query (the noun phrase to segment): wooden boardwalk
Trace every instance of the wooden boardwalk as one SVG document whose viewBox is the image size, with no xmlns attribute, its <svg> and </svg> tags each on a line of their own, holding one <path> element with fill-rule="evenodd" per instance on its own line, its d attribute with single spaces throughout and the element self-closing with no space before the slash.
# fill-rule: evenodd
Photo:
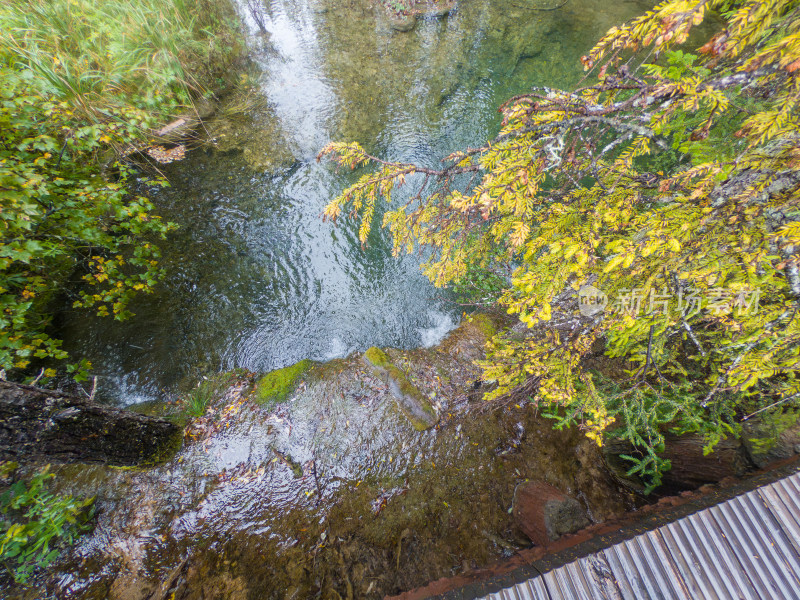
<svg viewBox="0 0 800 600">
<path fill-rule="evenodd" d="M 800 600 L 800 472 L 789 476 L 572 562 L 553 570 L 482 597 L 482 600 L 728 600 Z"/>
</svg>

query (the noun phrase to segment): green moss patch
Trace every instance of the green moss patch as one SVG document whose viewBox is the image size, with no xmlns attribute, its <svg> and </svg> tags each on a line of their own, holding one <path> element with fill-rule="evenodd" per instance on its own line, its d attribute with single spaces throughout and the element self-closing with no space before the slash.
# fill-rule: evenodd
<svg viewBox="0 0 800 600">
<path fill-rule="evenodd" d="M 364 354 L 365 361 L 372 366 L 374 372 L 388 384 L 390 391 L 397 401 L 398 407 L 416 430 L 423 431 L 435 425 L 438 421 L 438 414 L 422 392 L 408 380 L 404 372 L 391 362 L 385 352 L 375 347 L 371 347 Z"/>
<path fill-rule="evenodd" d="M 364 358 L 375 367 L 385 367 L 391 363 L 385 352 L 376 347 L 370 347 L 364 354 Z"/>
<path fill-rule="evenodd" d="M 290 366 L 275 370 L 265 375 L 257 382 L 255 390 L 255 401 L 261 405 L 272 404 L 285 400 L 290 393 L 295 389 L 300 378 L 304 374 L 313 366 L 313 362 L 307 358 Z"/>
<path fill-rule="evenodd" d="M 497 332 L 497 328 L 494 322 L 490 316 L 484 313 L 475 313 L 469 316 L 469 322 L 476 326 L 487 339 L 493 337 Z"/>
</svg>

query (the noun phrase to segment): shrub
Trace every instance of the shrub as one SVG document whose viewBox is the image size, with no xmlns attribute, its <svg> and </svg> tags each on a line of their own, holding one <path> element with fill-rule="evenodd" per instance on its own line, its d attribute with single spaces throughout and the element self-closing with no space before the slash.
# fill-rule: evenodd
<svg viewBox="0 0 800 600">
<path fill-rule="evenodd" d="M 152 206 L 147 199 L 129 194 L 124 187 L 131 169 L 117 162 L 118 180 L 108 182 L 98 174 L 99 155 L 108 144 L 126 145 L 132 138 L 131 130 L 143 122 L 135 109 L 121 109 L 108 112 L 115 119 L 102 124 L 89 124 L 67 104 L 40 93 L 33 72 L 12 67 L 0 58 L 0 243 L 0 367 L 13 375 L 24 372 L 33 359 L 66 359 L 58 341 L 47 335 L 49 301 L 60 291 L 66 278 L 76 270 L 86 285 L 74 298 L 74 306 L 94 309 L 100 315 L 112 315 L 119 320 L 128 316 L 127 305 L 135 293 L 148 292 L 163 274 L 158 265 L 159 252 L 154 242 L 173 227 L 151 214 Z"/>
<path fill-rule="evenodd" d="M 0 498 L 0 564 L 17 583 L 25 583 L 34 571 L 51 563 L 65 547 L 73 543 L 80 534 L 91 528 L 89 522 L 94 514 L 94 498 L 79 500 L 69 496 L 58 496 L 46 490 L 44 482 L 54 477 L 48 466 L 33 476 L 29 482 L 17 481 Z"/>
<path fill-rule="evenodd" d="M 499 135 L 485 146 L 453 152 L 439 169 L 382 160 L 354 143 L 331 143 L 321 151 L 346 168 L 374 167 L 327 206 L 325 218 L 360 215 L 359 238 L 365 243 L 380 199 L 391 201 L 394 189 L 407 182 L 422 181 L 415 195 L 423 201 L 401 203 L 383 215 L 383 225 L 393 233 L 396 252 L 427 246 L 429 259 L 422 269 L 437 287 L 462 281 L 489 259 L 515 265 L 509 282 L 505 282 L 497 304 L 531 328 L 527 336 L 498 335 L 490 342 L 482 379 L 497 382 L 486 398 L 536 389 L 536 401 L 559 419 L 559 424 L 575 423 L 600 445 L 608 434 L 626 440 L 638 448 L 631 467 L 655 487 L 668 464 L 660 458 L 664 431 L 703 433 L 708 453 L 726 435 L 741 435 L 741 422 L 756 414 L 800 405 L 800 210 L 799 206 L 800 6 L 796 0 L 667 0 L 628 24 L 611 29 L 581 61 L 597 76 L 576 90 L 535 89 L 502 105 L 504 120 Z M 625 370 L 618 393 L 596 389 L 584 366 L 598 347 Z M 679 47 L 714 10 L 722 26 L 695 54 Z M 598 309 L 578 314 L 575 296 Z"/>
</svg>

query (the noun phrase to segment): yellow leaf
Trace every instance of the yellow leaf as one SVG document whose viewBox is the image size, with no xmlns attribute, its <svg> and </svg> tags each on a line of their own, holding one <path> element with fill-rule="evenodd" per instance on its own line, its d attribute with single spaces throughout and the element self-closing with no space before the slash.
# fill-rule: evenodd
<svg viewBox="0 0 800 600">
<path fill-rule="evenodd" d="M 604 273 L 608 273 L 617 267 L 626 258 L 625 255 L 619 254 L 614 256 L 606 266 L 603 271 Z"/>
</svg>

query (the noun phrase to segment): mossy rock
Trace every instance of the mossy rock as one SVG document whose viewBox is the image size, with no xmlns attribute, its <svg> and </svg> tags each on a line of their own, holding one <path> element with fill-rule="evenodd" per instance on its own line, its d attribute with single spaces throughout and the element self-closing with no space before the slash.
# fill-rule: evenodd
<svg viewBox="0 0 800 600">
<path fill-rule="evenodd" d="M 417 431 L 423 431 L 432 427 L 438 422 L 438 414 L 422 392 L 408 380 L 404 372 L 391 362 L 385 352 L 378 348 L 372 346 L 364 354 L 364 359 L 378 376 L 388 384 L 390 391 L 397 401 L 398 407 Z"/>
<path fill-rule="evenodd" d="M 163 404 L 159 402 L 134 405 L 131 409 L 144 414 L 163 417 L 173 421 L 181 428 L 185 428 L 191 419 L 204 416 L 209 408 L 219 403 L 222 399 L 227 389 L 239 380 L 249 377 L 244 369 L 235 369 L 235 370 L 204 376 L 199 383 L 181 394 L 180 401 L 176 404 Z"/>
<path fill-rule="evenodd" d="M 394 30 L 400 32 L 409 32 L 414 28 L 417 19 L 415 15 L 411 14 L 402 15 L 394 14 L 390 14 L 389 19 L 390 27 Z"/>
<path fill-rule="evenodd" d="M 372 365 L 378 367 L 385 367 L 392 364 L 385 352 L 377 347 L 371 347 L 365 351 L 364 358 Z"/>
<path fill-rule="evenodd" d="M 138 465 L 135 465 L 131 468 L 144 469 L 149 468 L 166 462 L 174 457 L 181 449 L 183 445 L 184 433 L 181 427 L 176 432 L 167 439 L 164 442 L 154 454 L 147 460 Z"/>
<path fill-rule="evenodd" d="M 473 324 L 483 333 L 487 340 L 496 335 L 498 331 L 497 326 L 493 319 L 488 315 L 484 313 L 475 313 L 469 316 L 468 321 Z"/>
<path fill-rule="evenodd" d="M 308 359 L 304 359 L 290 366 L 272 371 L 263 376 L 257 383 L 255 389 L 255 398 L 256 402 L 262 405 L 271 405 L 286 399 L 290 393 L 294 391 L 302 375 L 309 371 L 314 363 Z"/>
</svg>

